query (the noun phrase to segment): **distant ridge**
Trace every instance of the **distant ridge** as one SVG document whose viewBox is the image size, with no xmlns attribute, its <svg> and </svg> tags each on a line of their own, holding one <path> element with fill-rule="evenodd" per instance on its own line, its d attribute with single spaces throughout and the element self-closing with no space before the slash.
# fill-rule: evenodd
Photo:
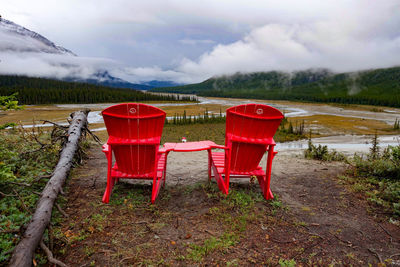
<svg viewBox="0 0 400 267">
<path fill-rule="evenodd" d="M 300 71 L 290 73 L 274 71 L 244 74 L 240 73 L 212 78 L 200 83 L 166 88 L 154 88 L 150 91 L 161 92 L 171 92 L 178 93 L 195 94 L 203 96 L 226 97 L 261 99 L 302 101 L 376 105 L 400 107 L 400 67 L 387 68 L 336 74 L 328 70 L 323 69 Z"/>
<path fill-rule="evenodd" d="M 86 83 L 73 82 L 69 82 L 51 79 L 41 78 L 33 78 L 24 76 L 8 75 L 0 75 L 0 96 L 5 96 L 17 93 L 17 98 L 20 104 L 34 104 L 79 103 L 83 104 L 90 103 L 109 103 L 147 101 L 196 101 L 195 97 L 182 97 L 174 95 L 159 95 L 130 89 L 114 88 Z"/>
<path fill-rule="evenodd" d="M 149 90 L 153 88 L 154 87 L 142 84 L 137 84 L 131 83 L 122 79 L 114 77 L 115 76 L 110 75 L 108 71 L 99 71 L 93 75 L 93 78 L 86 79 L 70 78 L 66 78 L 62 80 L 66 81 L 75 82 L 87 83 L 104 86 L 116 88 L 122 88 L 138 90 Z"/>
<path fill-rule="evenodd" d="M 171 81 L 165 81 L 151 80 L 153 81 L 143 82 L 142 85 L 146 85 L 152 88 L 167 87 L 172 87 L 184 85 Z"/>
</svg>

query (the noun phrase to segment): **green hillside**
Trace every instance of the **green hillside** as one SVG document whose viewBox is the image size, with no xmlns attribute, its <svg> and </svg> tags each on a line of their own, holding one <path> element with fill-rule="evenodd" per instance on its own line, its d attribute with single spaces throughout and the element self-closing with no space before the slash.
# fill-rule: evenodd
<svg viewBox="0 0 400 267">
<path fill-rule="evenodd" d="M 130 101 L 134 102 L 147 101 L 195 101 L 189 97 L 180 97 L 167 95 L 161 96 L 130 89 L 120 89 L 85 83 L 70 82 L 41 78 L 33 78 L 21 76 L 0 75 L 0 96 L 4 96 L 11 95 L 17 92 L 17 99 L 20 104 L 43 104 L 66 103 L 85 103 L 126 102 Z"/>
<path fill-rule="evenodd" d="M 283 100 L 344 103 L 378 105 L 400 107 L 400 67 L 380 69 L 359 72 L 336 74 L 330 72 L 326 70 L 317 70 L 301 71 L 293 73 L 287 73 L 274 71 L 262 73 L 240 74 L 240 73 L 229 76 L 215 77 L 209 79 L 201 83 L 175 87 L 163 88 L 155 88 L 151 91 L 194 94 L 205 96 Z"/>
</svg>

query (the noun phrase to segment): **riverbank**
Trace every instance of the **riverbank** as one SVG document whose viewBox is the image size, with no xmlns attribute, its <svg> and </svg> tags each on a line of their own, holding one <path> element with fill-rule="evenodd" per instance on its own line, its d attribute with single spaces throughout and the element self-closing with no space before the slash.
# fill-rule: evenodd
<svg viewBox="0 0 400 267">
<path fill-rule="evenodd" d="M 199 103 L 152 103 L 150 104 L 159 107 L 167 112 L 167 116 L 171 117 L 177 114 L 181 114 L 185 111 L 188 116 L 202 114 L 207 111 L 218 114 L 231 106 L 253 102 L 268 104 L 278 107 L 293 124 L 305 122 L 306 132 L 311 129 L 315 137 L 323 137 L 314 139 L 315 144 L 326 144 L 330 148 L 339 150 L 349 155 L 355 152 L 363 153 L 369 149 L 367 143 L 375 131 L 380 137 L 382 146 L 398 144 L 393 138 L 400 133 L 399 131 L 394 131 L 393 126 L 396 120 L 400 118 L 400 109 L 384 107 L 353 105 L 335 105 L 315 103 L 302 103 L 286 101 L 274 101 L 239 99 L 213 98 L 199 97 Z M 70 113 L 78 109 L 91 108 L 88 119 L 92 130 L 96 132 L 105 142 L 107 136 L 101 114 L 101 110 L 114 104 L 111 103 L 102 103 L 100 104 L 74 104 L 56 105 L 28 106 L 23 110 L 3 112 L 0 117 L 0 124 L 7 122 L 21 123 L 26 128 L 33 127 L 32 122 L 36 121 L 36 126 L 51 126 L 51 124 L 42 125 L 40 120 L 48 120 L 63 124 Z M 286 144 L 278 144 L 278 148 L 283 148 L 280 150 L 296 153 L 300 150 L 305 148 L 306 141 L 300 141 Z M 187 137 L 188 134 L 184 133 L 176 137 L 175 143 L 183 136 Z M 223 144 L 224 138 L 220 138 L 219 143 Z M 214 130 L 210 129 L 210 136 Z"/>
</svg>

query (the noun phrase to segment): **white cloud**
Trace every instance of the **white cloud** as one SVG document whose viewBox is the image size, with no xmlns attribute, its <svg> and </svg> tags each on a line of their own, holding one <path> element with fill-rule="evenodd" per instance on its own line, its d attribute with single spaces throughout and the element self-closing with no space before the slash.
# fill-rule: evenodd
<svg viewBox="0 0 400 267">
<path fill-rule="evenodd" d="M 289 71 L 313 68 L 328 68 L 338 72 L 342 72 L 400 65 L 400 18 L 393 9 L 396 5 L 389 1 L 384 3 L 365 5 L 363 10 L 356 9 L 339 14 L 339 9 L 332 10 L 331 16 L 301 23 L 270 23 L 253 29 L 240 40 L 226 45 L 217 45 L 210 51 L 205 53 L 196 60 L 184 59 L 176 69 L 188 82 L 199 82 L 212 76 L 242 72 L 249 72 L 278 70 Z"/>
<path fill-rule="evenodd" d="M 78 57 L 61 47 L 56 46 L 54 43 L 37 34 L 5 20 L 0 20 L 0 74 L 14 74 L 40 77 L 59 78 L 73 78 L 84 79 L 93 77 L 93 75 L 108 68 L 114 68 L 118 65 L 115 61 L 108 59 L 100 58 Z"/>
<path fill-rule="evenodd" d="M 270 24 L 254 29 L 241 40 L 225 45 L 217 45 L 209 52 L 205 53 L 197 60 L 184 59 L 170 76 L 171 71 L 164 72 L 159 68 L 152 69 L 147 68 L 146 76 L 139 71 L 131 71 L 132 74 L 138 77 L 148 77 L 154 75 L 152 79 L 159 77 L 169 77 L 174 78 L 181 82 L 189 83 L 202 81 L 212 76 L 230 74 L 237 72 L 251 72 L 277 70 L 289 71 L 313 68 L 328 68 L 338 72 L 359 70 L 400 65 L 400 37 L 390 38 L 384 38 L 362 29 L 364 24 L 357 25 L 350 23 L 346 24 L 342 23 L 340 28 L 336 26 L 337 22 L 331 21 L 321 21 L 316 23 L 299 25 L 295 24 L 288 25 L 278 24 Z"/>
<path fill-rule="evenodd" d="M 66 78 L 74 78 L 85 79 L 90 78 L 99 71 L 103 71 L 112 68 L 116 68 L 116 63 L 108 59 L 93 58 L 75 57 L 68 55 L 62 55 L 32 52 L 34 53 L 25 52 L 16 54 L 15 52 L 10 53 L 6 53 L 2 52 L 0 56 L 0 74 L 20 75 L 24 75 L 36 77 L 40 77 L 57 78 L 61 79 Z"/>
<path fill-rule="evenodd" d="M 135 1 L 125 0 L 110 1 L 104 0 L 93 0 L 81 1 L 77 0 L 53 1 L 3 0 L 4 16 L 38 32 L 70 49 L 80 55 L 98 56 L 121 60 L 125 65 L 112 65 L 113 72 L 130 81 L 142 81 L 154 79 L 173 80 L 179 82 L 199 82 L 212 76 L 240 72 L 279 70 L 294 70 L 312 68 L 329 68 L 335 71 L 347 71 L 380 67 L 387 67 L 400 64 L 400 2 L 396 0 L 371 1 L 367 0 L 352 1 L 344 0 L 289 0 L 285 1 L 267 0 L 206 0 L 202 1 L 164 0 Z M 86 73 L 100 62 L 95 62 L 83 67 L 82 73 Z M 62 70 L 54 71 L 61 76 Z M 43 64 L 47 64 L 50 59 L 45 59 Z"/>
<path fill-rule="evenodd" d="M 181 43 L 187 45 L 193 45 L 210 44 L 214 44 L 215 42 L 215 41 L 207 39 L 203 40 L 199 39 L 182 39 L 178 41 Z"/>
<path fill-rule="evenodd" d="M 183 73 L 172 70 L 164 70 L 158 67 L 145 67 L 135 68 L 127 67 L 125 68 L 120 68 L 114 69 L 111 73 L 114 75 L 135 83 L 153 80 L 175 81 L 181 83 L 186 83 L 190 81 L 183 75 Z"/>
</svg>

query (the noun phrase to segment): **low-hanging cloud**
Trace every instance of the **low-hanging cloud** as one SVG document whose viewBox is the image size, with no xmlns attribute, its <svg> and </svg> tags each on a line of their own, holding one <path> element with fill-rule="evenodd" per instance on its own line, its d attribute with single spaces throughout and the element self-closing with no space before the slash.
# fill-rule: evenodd
<svg viewBox="0 0 400 267">
<path fill-rule="evenodd" d="M 115 68 L 111 70 L 111 74 L 117 77 L 120 77 L 128 81 L 137 83 L 154 80 L 167 81 L 173 81 L 181 83 L 187 83 L 187 79 L 185 78 L 183 73 L 173 70 L 164 70 L 159 67 L 148 67 L 136 68 L 126 67 L 124 68 Z"/>
<path fill-rule="evenodd" d="M 291 22 L 289 18 L 274 20 L 280 23 L 273 22 L 255 27 L 246 34 L 240 40 L 227 44 L 217 44 L 209 51 L 204 53 L 196 60 L 185 58 L 174 69 L 174 77 L 178 77 L 178 81 L 188 83 L 199 82 L 213 76 L 232 74 L 238 72 L 247 73 L 251 72 L 276 70 L 291 71 L 313 68 L 328 68 L 335 72 L 344 72 L 400 65 L 400 17 L 397 12 L 400 8 L 400 3 L 393 1 L 372 2 L 360 1 L 350 4 L 339 1 L 336 6 L 331 6 L 330 12 L 324 13 L 320 16 L 309 16 L 309 19 L 300 19 Z M 166 75 L 159 68 L 155 68 L 154 72 L 158 75 Z"/>
<path fill-rule="evenodd" d="M 379 67 L 392 66 L 400 63 L 400 37 L 391 38 L 356 38 L 354 33 L 335 34 L 332 29 L 333 25 L 321 23 L 314 25 L 267 25 L 254 30 L 242 40 L 228 45 L 221 45 L 216 47 L 210 52 L 205 54 L 197 61 L 186 60 L 179 66 L 179 70 L 193 75 L 197 73 L 204 76 L 218 75 L 240 71 L 245 72 L 276 70 L 284 70 L 289 71 L 312 68 L 329 68 L 335 71 L 349 71 Z"/>
<path fill-rule="evenodd" d="M 335 28 L 335 22 L 320 22 L 315 24 L 305 25 L 299 25 L 295 24 L 289 25 L 269 24 L 253 30 L 241 40 L 227 45 L 217 45 L 209 52 L 205 53 L 197 60 L 184 59 L 174 71 L 173 76 L 178 78 L 178 82 L 199 82 L 212 76 L 231 74 L 238 72 L 244 73 L 275 70 L 288 71 L 302 70 L 312 68 L 327 68 L 337 72 L 344 72 L 400 65 L 400 36 L 386 37 L 374 36 L 373 33 L 362 36 L 357 36 L 357 29 L 349 30 L 350 25 L 342 29 Z M 154 74 L 167 76 L 170 71 L 163 73 L 161 69 L 155 67 Z M 132 74 L 136 72 L 131 69 Z"/>
<path fill-rule="evenodd" d="M 24 75 L 34 77 L 41 77 L 63 79 L 67 78 L 78 79 L 86 79 L 93 78 L 97 73 L 108 69 L 112 69 L 116 65 L 113 61 L 106 59 L 76 57 L 65 55 L 52 54 L 32 52 L 17 53 L 13 52 L 6 53 L 5 51 L 0 54 L 0 73 L 8 75 Z"/>
<path fill-rule="evenodd" d="M 103 57 L 126 59 L 123 64 L 100 59 L 73 59 L 69 70 L 78 75 L 88 76 L 96 68 L 108 68 L 112 74 L 132 82 L 138 82 L 152 80 L 171 80 L 182 83 L 200 82 L 212 76 L 242 72 L 269 71 L 273 70 L 290 71 L 313 68 L 327 68 L 337 72 L 351 71 L 400 65 L 400 4 L 398 0 L 369 1 L 365 0 L 354 1 L 340 0 L 291 0 L 283 1 L 269 0 L 261 1 L 255 0 L 187 1 L 175 0 L 171 1 L 155 0 L 144 1 L 119 0 L 111 2 L 104 0 L 82 2 L 77 0 L 46 1 L 40 5 L 27 0 L 13 1 L 7 0 L 5 6 L 15 17 L 45 30 L 44 34 L 53 33 L 60 40 L 86 48 L 79 51 L 104 51 Z M 46 73 L 46 66 L 50 68 L 48 72 L 62 77 L 66 71 L 52 61 L 50 57 L 45 56 L 36 61 L 36 55 L 27 53 L 26 58 L 39 67 L 30 67 L 32 73 Z M 4 61 L 0 62 L 0 71 L 28 71 L 29 67 L 19 58 L 13 58 L 0 54 L 0 59 L 9 57 L 13 67 L 4 67 Z M 93 38 L 87 47 L 80 42 Z M 140 64 L 140 60 L 146 61 L 146 64 Z M 218 39 L 221 34 L 225 38 Z M 27 15 L 21 15 L 23 10 Z"/>
</svg>

